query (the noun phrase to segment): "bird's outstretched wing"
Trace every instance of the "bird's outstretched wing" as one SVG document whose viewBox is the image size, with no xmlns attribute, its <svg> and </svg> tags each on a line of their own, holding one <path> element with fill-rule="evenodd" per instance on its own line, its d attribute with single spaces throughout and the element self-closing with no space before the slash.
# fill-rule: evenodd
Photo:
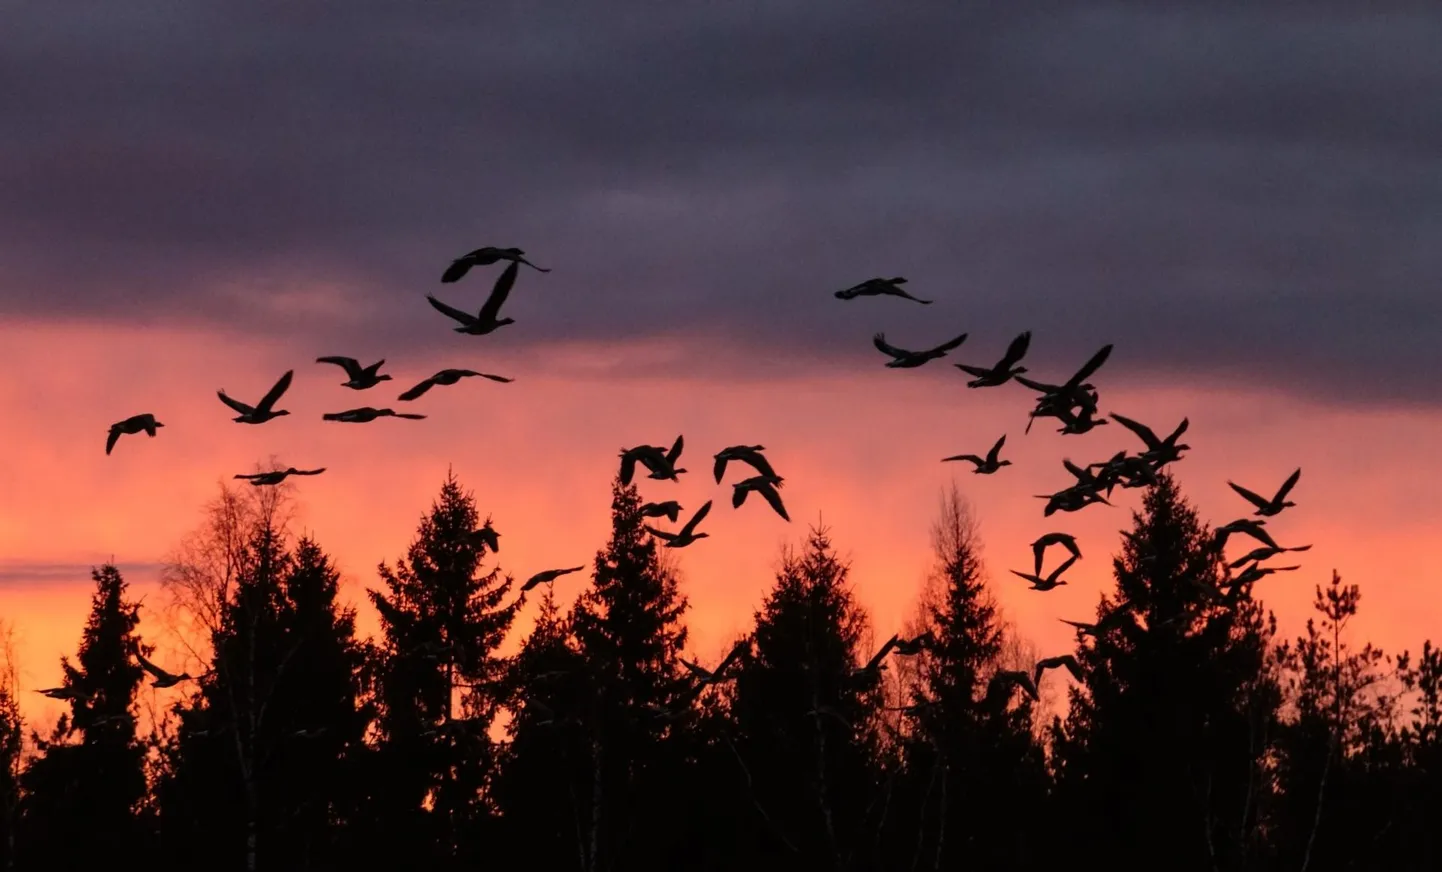
<svg viewBox="0 0 1442 872">
<path fill-rule="evenodd" d="M 1278 502 L 1283 501 L 1299 480 L 1301 470 L 1299 467 L 1283 484 L 1277 493 L 1274 499 Z"/>
<path fill-rule="evenodd" d="M 112 425 L 108 433 L 106 445 L 106 454 L 110 455 L 119 438 L 122 434 L 119 425 Z"/>
<path fill-rule="evenodd" d="M 873 343 L 875 347 L 883 353 L 896 359 L 904 359 L 913 353 L 902 349 L 898 348 L 887 343 L 884 338 L 884 333 L 876 333 L 873 338 Z"/>
<path fill-rule="evenodd" d="M 1113 344 L 1108 344 L 1101 349 L 1078 370 L 1068 381 L 1064 387 L 1073 388 L 1079 387 L 1083 382 L 1092 375 L 1105 363 L 1113 349 Z"/>
<path fill-rule="evenodd" d="M 659 530 L 648 525 L 644 527 L 652 535 L 667 541 L 673 541 L 678 538 L 678 534 L 665 531 Z"/>
<path fill-rule="evenodd" d="M 758 489 L 761 494 L 776 512 L 779 516 L 790 523 L 790 519 L 778 491 L 769 484 Z"/>
<path fill-rule="evenodd" d="M 491 293 L 480 311 L 478 321 L 489 322 L 496 319 L 514 284 L 519 270 L 519 264 L 513 260 L 499 277 L 494 285 Z"/>
<path fill-rule="evenodd" d="M 940 354 L 948 352 L 955 349 L 965 342 L 969 334 L 964 333 L 954 339 L 937 346 L 929 351 L 933 354 Z"/>
<path fill-rule="evenodd" d="M 337 365 L 343 368 L 349 377 L 356 378 L 362 375 L 363 369 L 357 360 L 352 358 L 340 356 L 327 356 L 316 358 L 316 363 L 329 363 Z"/>
<path fill-rule="evenodd" d="M 998 365 L 998 369 L 1005 370 L 1013 366 L 1023 358 L 1028 350 L 1031 337 L 1031 331 L 1025 331 L 1014 339 L 1010 344 L 1004 356 Z"/>
<path fill-rule="evenodd" d="M 1162 443 L 1150 428 L 1134 420 L 1113 412 L 1110 417 L 1139 437 L 1147 446 L 1149 450 L 1156 450 L 1162 448 Z"/>
<path fill-rule="evenodd" d="M 476 324 L 478 320 L 475 316 L 455 308 L 428 294 L 426 299 L 436 310 L 462 324 L 468 326 Z"/>
<path fill-rule="evenodd" d="M 261 400 L 256 409 L 270 411 L 290 386 L 292 382 L 294 371 L 289 369 L 273 386 L 270 390 Z"/>
<path fill-rule="evenodd" d="M 453 261 L 444 272 L 441 279 L 442 283 L 452 283 L 457 281 L 469 272 L 473 264 L 468 255 L 467 257 L 458 258 Z"/>
<path fill-rule="evenodd" d="M 237 412 L 241 414 L 249 414 L 255 411 L 255 408 L 227 396 L 223 389 L 217 391 L 217 395 L 224 403 Z"/>
<path fill-rule="evenodd" d="M 692 533 L 709 512 L 712 506 L 712 501 L 709 500 L 701 506 L 683 528 L 681 532 L 682 535 L 688 535 Z"/>
<path fill-rule="evenodd" d="M 1269 505 L 1270 501 L 1244 487 L 1228 481 L 1228 485 L 1236 492 L 1254 505 L 1259 508 L 1264 508 Z"/>
<path fill-rule="evenodd" d="M 979 467 L 985 464 L 984 459 L 974 454 L 962 454 L 944 458 L 941 462 L 958 461 L 967 461 L 972 463 Z"/>
<path fill-rule="evenodd" d="M 435 385 L 434 378 L 426 378 L 400 395 L 397 400 L 406 401 L 411 401 L 416 399 L 423 395 Z"/>
</svg>

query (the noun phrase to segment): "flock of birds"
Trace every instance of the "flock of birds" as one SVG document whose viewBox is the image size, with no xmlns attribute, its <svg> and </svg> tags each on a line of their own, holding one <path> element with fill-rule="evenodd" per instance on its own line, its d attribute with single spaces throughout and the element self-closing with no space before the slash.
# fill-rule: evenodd
<svg viewBox="0 0 1442 872">
<path fill-rule="evenodd" d="M 1036 496 L 1046 501 L 1043 516 L 1076 512 L 1095 503 L 1107 504 L 1115 488 L 1142 488 L 1157 483 L 1157 474 L 1191 447 L 1179 441 L 1190 423 L 1185 419 L 1164 439 L 1136 420 L 1114 413 L 1099 418 L 1099 392 L 1088 380 L 1105 364 L 1113 348 L 1107 344 L 1065 381 L 1055 384 L 1029 379 L 1020 363 L 1030 350 L 1030 331 L 1013 338 L 1001 359 L 991 366 L 953 364 L 969 376 L 968 389 L 990 388 L 1014 381 L 1037 394 L 1025 432 L 1041 417 L 1060 421 L 1059 434 L 1079 436 L 1113 420 L 1137 436 L 1145 449 L 1134 454 L 1124 450 L 1103 461 L 1080 466 L 1065 458 L 1061 463 L 1076 481 L 1054 493 Z M 1271 574 L 1301 567 L 1263 565 L 1281 553 L 1307 551 L 1311 546 L 1282 547 L 1267 532 L 1265 520 L 1296 504 L 1286 499 L 1301 475 L 1298 468 L 1270 498 L 1229 481 L 1230 487 L 1255 507 L 1254 517 L 1234 521 L 1215 530 L 1218 549 L 1232 536 L 1243 533 L 1261 546 L 1233 561 L 1225 590 L 1208 588 L 1202 592 L 1215 604 L 1232 604 L 1250 585 Z M 484 336 L 515 321 L 499 315 L 524 264 L 540 272 L 550 272 L 527 260 L 522 249 L 487 246 L 453 260 L 440 281 L 454 284 L 478 266 L 508 262 L 476 316 L 427 295 L 430 306 L 458 323 L 456 333 Z M 732 506 L 738 509 L 752 492 L 759 494 L 783 520 L 791 521 L 779 493 L 783 483 L 758 445 L 733 445 L 713 454 L 715 482 L 720 485 L 731 462 L 744 463 L 756 474 L 732 483 Z M 1050 531 L 1032 543 L 1032 571 L 1009 570 L 1039 592 L 1067 584 L 1063 576 L 1082 556 L 1075 535 Z M 669 448 L 648 444 L 620 450 L 620 481 L 631 485 L 640 466 L 651 480 L 677 482 L 686 469 L 678 466 L 685 442 L 679 435 Z M 681 662 L 695 681 L 676 707 L 649 706 L 656 715 L 673 720 L 706 689 L 735 677 L 727 673 L 752 642 L 742 639 L 713 670 L 683 658 Z M 1018 687 L 1035 700 L 1043 673 L 1063 667 L 1080 680 L 1080 667 L 1072 654 L 1039 659 L 1031 670 L 997 670 L 988 692 L 1007 693 Z M 258 425 L 291 413 L 275 407 L 292 383 L 294 370 L 286 372 L 254 406 L 217 391 L 220 400 L 237 413 L 234 422 Z M 891 345 L 879 331 L 872 344 L 888 358 L 887 368 L 915 368 L 946 356 L 967 341 L 967 333 L 929 349 L 914 351 Z M 916 656 L 935 647 L 935 635 L 926 632 L 909 640 L 894 634 L 867 663 L 850 671 L 854 679 L 878 677 L 888 655 Z M 341 367 L 347 374 L 346 389 L 369 390 L 392 377 L 379 371 L 385 360 L 366 366 L 350 357 L 328 356 L 315 361 Z M 903 277 L 872 279 L 834 293 L 839 300 L 889 296 L 931 305 L 905 291 Z M 709 499 L 676 531 L 644 527 L 667 548 L 684 548 L 709 535 L 697 529 L 713 507 Z M 436 386 L 449 386 L 472 376 L 508 384 L 511 378 L 465 369 L 444 369 L 397 396 L 400 401 L 414 401 Z M 993 475 L 1012 463 L 999 457 L 1007 439 L 1004 433 L 985 454 L 956 454 L 941 461 L 971 463 L 976 474 Z M 163 424 L 146 412 L 111 425 L 105 450 L 108 456 L 121 436 L 143 432 L 152 438 Z M 322 415 L 324 420 L 365 424 L 382 417 L 421 419 L 426 416 L 367 406 Z M 1123 601 L 1098 624 L 1061 619 L 1083 635 L 1104 634 L 1124 620 L 1131 605 Z M 287 469 L 234 476 L 257 486 L 276 486 L 288 477 L 318 475 L 325 469 Z M 643 518 L 678 522 L 683 508 L 677 500 L 646 502 L 640 509 Z M 135 651 L 156 688 L 170 687 L 196 676 L 166 672 Z M 536 572 L 521 586 L 523 592 L 586 568 L 578 566 Z M 499 535 L 488 521 L 471 536 L 499 552 Z M 1043 576 L 1045 554 L 1054 545 L 1069 552 L 1068 558 Z M 81 689 L 62 687 L 37 691 L 54 699 L 80 699 Z M 808 714 L 839 716 L 822 705 Z M 895 709 L 916 715 L 917 705 Z M 544 707 L 530 702 L 545 719 Z"/>
</svg>

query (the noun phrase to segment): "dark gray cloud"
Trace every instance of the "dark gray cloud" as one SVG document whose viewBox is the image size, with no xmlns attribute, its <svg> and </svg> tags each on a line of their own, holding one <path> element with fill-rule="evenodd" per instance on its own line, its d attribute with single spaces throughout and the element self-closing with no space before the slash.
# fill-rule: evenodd
<svg viewBox="0 0 1442 872">
<path fill-rule="evenodd" d="M 289 3 L 24 4 L 6 13 L 0 56 L 0 314 L 145 323 L 173 321 L 290 332 L 303 352 L 416 355 L 456 338 L 422 293 L 478 308 L 493 270 L 443 288 L 437 280 L 449 258 L 480 244 L 521 245 L 553 274 L 524 274 L 507 310 L 519 323 L 486 340 L 500 355 L 556 339 L 676 336 L 762 349 L 747 371 L 794 362 L 879 366 L 869 333 L 917 347 L 969 330 L 961 360 L 997 356 L 1015 331 L 1034 328 L 1038 372 L 1075 365 L 1102 342 L 1117 342 L 1116 369 L 1237 378 L 1352 402 L 1442 403 L 1442 115 L 1441 10 L 1434 4 L 1387 3 L 1387 13 L 1335 2 L 1017 4 L 793 2 L 382 4 L 357 0 L 330 14 Z M 830 298 L 830 291 L 871 276 L 900 274 L 937 305 Z M 323 285 L 349 308 L 332 319 L 284 318 L 301 290 Z"/>
<path fill-rule="evenodd" d="M 89 583 L 93 569 L 99 568 L 106 561 L 98 560 L 92 563 L 12 562 L 0 563 L 0 586 L 18 586 Z M 115 566 L 131 585 L 150 583 L 158 578 L 163 565 L 156 563 L 129 563 L 121 562 Z"/>
</svg>

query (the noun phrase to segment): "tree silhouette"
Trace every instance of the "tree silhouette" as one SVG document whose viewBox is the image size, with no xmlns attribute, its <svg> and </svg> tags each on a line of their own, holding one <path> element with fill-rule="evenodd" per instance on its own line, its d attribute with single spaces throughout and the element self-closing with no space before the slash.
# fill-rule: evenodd
<svg viewBox="0 0 1442 872">
<path fill-rule="evenodd" d="M 20 792 L 24 746 L 24 723 L 19 704 L 19 672 L 15 652 L 13 627 L 8 623 L 0 622 L 0 867 L 9 870 L 16 867 L 16 841 L 20 803 Z"/>
<path fill-rule="evenodd" d="M 1425 642 L 1416 663 L 1407 651 L 1397 656 L 1397 674 L 1412 702 L 1392 739 L 1396 754 L 1389 808 L 1391 815 L 1373 847 L 1386 848 L 1377 860 L 1397 869 L 1430 869 L 1442 864 L 1442 837 L 1438 837 L 1435 810 L 1442 807 L 1442 649 L 1433 646 L 1430 641 Z"/>
<path fill-rule="evenodd" d="M 1130 869 L 1164 862 L 1174 870 L 1238 868 L 1258 851 L 1259 816 L 1267 801 L 1266 751 L 1275 733 L 1280 690 L 1268 667 L 1268 645 L 1273 628 L 1244 585 L 1224 601 L 1219 592 L 1226 578 L 1218 547 L 1168 474 L 1145 493 L 1143 508 L 1114 563 L 1115 594 L 1101 597 L 1096 619 L 1108 628 L 1080 642 L 1076 652 L 1086 687 L 1072 690 L 1065 728 L 1055 732 L 1060 806 L 1056 818 L 1072 822 L 1066 850 Z"/>
<path fill-rule="evenodd" d="M 377 841 L 367 852 L 371 857 L 392 856 L 407 862 L 449 862 L 479 849 L 470 845 L 484 829 L 491 812 L 481 791 L 496 769 L 497 751 L 488 733 L 505 696 L 502 681 L 508 664 L 495 653 L 513 622 L 520 599 L 503 606 L 513 582 L 497 568 L 482 575 L 480 567 L 488 552 L 485 537 L 474 535 L 480 524 L 474 500 L 450 473 L 428 515 L 423 518 L 406 557 L 394 570 L 382 563 L 378 569 L 386 591 L 368 591 L 381 619 L 386 648 L 376 668 L 381 743 L 371 767 L 375 780 L 370 814 Z"/>
<path fill-rule="evenodd" d="M 870 858 L 881 783 L 878 713 L 882 694 L 877 674 L 852 672 L 873 653 L 861 649 L 868 622 L 849 589 L 848 568 L 835 554 L 825 529 L 812 529 L 803 553 L 785 552 L 776 582 L 756 616 L 754 652 L 740 659 L 732 704 L 737 754 L 749 771 L 753 807 L 765 813 L 746 817 L 750 825 L 737 836 L 752 866 L 766 870 L 796 868 L 845 869 Z"/>
<path fill-rule="evenodd" d="M 687 729 L 687 718 L 672 719 L 659 714 L 680 709 L 691 682 L 681 676 L 678 658 L 688 635 L 681 618 L 688 607 L 674 573 L 662 564 L 656 541 L 645 532 L 639 493 L 634 485 L 622 485 L 618 477 L 612 486 L 612 530 L 609 542 L 596 556 L 593 584 L 577 599 L 569 618 L 590 692 L 579 714 L 587 734 L 591 783 L 581 796 L 586 870 L 674 868 L 683 859 L 670 856 L 677 821 L 684 819 L 675 796 L 685 782 L 685 761 L 678 735 Z"/>
<path fill-rule="evenodd" d="M 1335 570 L 1327 587 L 1316 587 L 1314 608 L 1320 619 L 1308 619 L 1304 637 L 1278 646 L 1276 656 L 1286 676 L 1293 712 L 1279 732 L 1277 777 L 1283 795 L 1278 804 L 1278 856 L 1281 867 L 1300 869 L 1343 869 L 1371 859 L 1376 842 L 1393 809 L 1386 792 L 1385 753 L 1386 734 L 1391 722 L 1392 698 L 1379 692 L 1385 654 L 1370 644 L 1354 651 L 1346 638 L 1346 626 L 1357 613 L 1361 595 L 1357 585 L 1344 585 Z"/>
<path fill-rule="evenodd" d="M 49 739 L 35 738 L 40 754 L 24 774 L 18 852 L 22 864 L 53 864 L 65 868 L 80 868 L 109 861 L 117 844 L 145 848 L 137 815 L 147 793 L 143 746 L 135 737 L 134 697 L 144 672 L 134 659 L 138 605 L 126 598 L 127 585 L 117 568 L 109 564 L 93 571 L 94 589 L 90 614 L 80 641 L 75 663 L 62 656 L 63 686 L 81 694 L 69 702 L 69 717 L 63 715 Z"/>
<path fill-rule="evenodd" d="M 961 862 L 977 862 L 989 869 L 1030 868 L 1033 864 L 1034 829 L 1029 821 L 1039 811 L 1047 789 L 1044 753 L 1032 732 L 1032 701 L 1024 694 L 988 690 L 988 679 L 1001 667 L 1006 638 L 996 605 L 983 577 L 978 529 L 968 506 L 954 485 L 944 493 L 932 534 L 936 567 L 922 604 L 922 620 L 911 632 L 931 632 L 937 642 L 919 657 L 917 681 L 908 691 L 908 715 L 902 722 L 903 776 L 888 819 L 892 855 L 908 856 L 911 868 L 949 868 Z"/>
</svg>

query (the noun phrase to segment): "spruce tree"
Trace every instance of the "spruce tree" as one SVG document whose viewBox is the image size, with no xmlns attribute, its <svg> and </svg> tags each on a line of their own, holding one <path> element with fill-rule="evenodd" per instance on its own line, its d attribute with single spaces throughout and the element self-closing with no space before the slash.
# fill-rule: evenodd
<svg viewBox="0 0 1442 872">
<path fill-rule="evenodd" d="M 849 586 L 849 567 L 838 558 L 824 529 L 812 529 L 803 553 L 785 552 L 775 583 L 756 616 L 754 651 L 740 659 L 731 707 L 737 755 L 748 773 L 748 803 L 737 808 L 737 845 L 756 869 L 850 869 L 871 858 L 879 812 L 879 730 L 880 680 L 876 675 L 852 671 L 873 654 L 861 648 L 868 623 Z"/>
<path fill-rule="evenodd" d="M 1218 547 L 1168 474 L 1145 493 L 1144 506 L 1114 563 L 1115 591 L 1098 604 L 1097 619 L 1106 629 L 1079 642 L 1076 654 L 1084 679 L 1084 689 L 1072 688 L 1066 725 L 1055 734 L 1060 805 L 1053 818 L 1071 823 L 1070 841 L 1058 840 L 1068 855 L 1102 858 L 1127 869 L 1160 864 L 1176 870 L 1238 868 L 1258 854 L 1261 814 L 1270 795 L 1265 769 L 1266 750 L 1275 736 L 1280 692 L 1266 657 L 1275 622 L 1265 618 L 1245 585 L 1228 599 L 1217 595 L 1227 578 Z"/>
<path fill-rule="evenodd" d="M 495 769 L 498 752 L 488 733 L 504 697 L 502 682 L 507 663 L 495 653 L 512 625 L 520 599 L 507 603 L 513 582 L 497 568 L 482 573 L 481 566 L 489 551 L 472 494 L 463 491 L 455 476 L 449 473 L 437 501 L 421 522 L 405 559 L 393 569 L 382 563 L 378 569 L 386 591 L 368 591 L 381 617 L 386 647 L 377 672 L 381 745 L 375 763 L 376 784 L 370 812 L 377 835 L 385 834 L 372 851 L 396 850 L 402 860 L 448 862 L 477 853 L 491 812 L 482 791 Z"/>
<path fill-rule="evenodd" d="M 688 634 L 681 619 L 688 606 L 674 573 L 662 565 L 656 541 L 645 531 L 638 489 L 613 481 L 611 539 L 596 556 L 593 583 L 578 599 L 569 618 L 591 692 L 580 716 L 588 732 L 590 783 L 582 798 L 587 870 L 620 868 L 641 870 L 673 868 L 684 859 L 675 855 L 677 829 L 685 818 L 685 707 L 679 720 L 660 716 L 658 710 L 677 711 L 691 682 L 680 674 L 679 658 Z"/>
<path fill-rule="evenodd" d="M 19 706 L 19 672 L 13 641 L 13 628 L 7 623 L 0 623 L 0 869 L 11 870 L 16 867 L 16 839 L 19 820 L 21 776 L 24 747 L 24 722 Z"/>
<path fill-rule="evenodd" d="M 95 584 L 90 614 L 79 645 L 75 663 L 63 656 L 64 686 L 82 694 L 68 704 L 70 709 L 47 740 L 36 739 L 40 755 L 24 773 L 19 852 L 23 864 L 43 863 L 64 868 L 81 868 L 109 861 L 118 845 L 143 851 L 146 847 L 137 815 L 146 796 L 145 749 L 135 736 L 135 695 L 144 672 L 133 657 L 138 641 L 134 634 L 138 621 L 137 604 L 127 598 L 127 585 L 117 568 L 109 563 L 91 573 Z"/>
<path fill-rule="evenodd" d="M 943 495 L 940 515 L 932 530 L 936 568 L 923 605 L 923 621 L 914 629 L 934 634 L 933 649 L 920 655 L 919 680 L 909 695 L 910 718 L 903 722 L 905 773 L 899 795 L 892 800 L 887 842 L 915 863 L 923 861 L 945 868 L 967 862 L 994 870 L 1031 868 L 1035 861 L 1032 816 L 1039 810 L 1046 793 L 1045 759 L 1032 731 L 1033 708 L 1027 695 L 989 692 L 988 679 L 1000 668 L 1007 637 L 982 569 L 980 536 L 970 510 L 955 487 Z"/>
</svg>

